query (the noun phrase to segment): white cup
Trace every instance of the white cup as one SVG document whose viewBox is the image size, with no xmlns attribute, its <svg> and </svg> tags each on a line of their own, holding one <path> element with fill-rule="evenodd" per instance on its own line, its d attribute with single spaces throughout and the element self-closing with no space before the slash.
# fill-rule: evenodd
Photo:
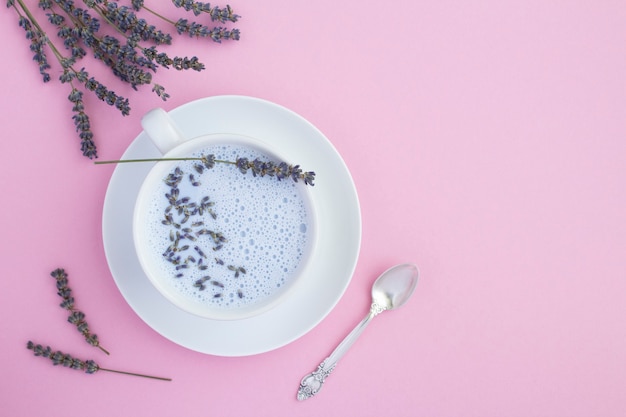
<svg viewBox="0 0 626 417">
<path fill-rule="evenodd" d="M 142 118 L 142 128 L 166 159 L 185 158 L 214 154 L 218 160 L 210 170 L 201 160 L 176 160 L 156 162 L 141 185 L 135 205 L 133 223 L 133 236 L 137 255 L 143 270 L 155 288 L 169 301 L 185 311 L 208 319 L 223 320 L 245 319 L 262 313 L 272 308 L 288 295 L 297 283 L 315 246 L 316 234 L 315 215 L 308 189 L 302 181 L 296 183 L 290 179 L 279 180 L 269 176 L 253 176 L 252 172 L 242 173 L 236 165 L 222 161 L 235 162 L 238 156 L 276 162 L 284 161 L 277 152 L 258 139 L 232 134 L 211 134 L 187 139 L 163 109 L 153 109 Z"/>
</svg>

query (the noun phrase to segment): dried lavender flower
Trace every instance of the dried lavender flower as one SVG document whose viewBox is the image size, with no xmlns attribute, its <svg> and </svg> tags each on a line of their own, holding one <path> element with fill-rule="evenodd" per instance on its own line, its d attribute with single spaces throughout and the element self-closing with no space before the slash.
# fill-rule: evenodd
<svg viewBox="0 0 626 417">
<path fill-rule="evenodd" d="M 242 267 L 237 267 L 233 265 L 228 265 L 227 267 L 229 270 L 234 272 L 234 277 L 237 278 L 241 275 L 239 274 L 246 274 L 246 270 Z"/>
<path fill-rule="evenodd" d="M 200 159 L 205 167 L 208 169 L 214 168 L 216 160 L 214 155 L 211 154 L 206 156 L 203 155 Z"/>
<path fill-rule="evenodd" d="M 50 359 L 54 366 L 60 365 L 72 369 L 81 370 L 88 374 L 93 374 L 99 371 L 104 371 L 159 380 L 171 381 L 171 378 L 166 378 L 128 372 L 102 368 L 94 360 L 81 360 L 74 357 L 61 351 L 54 351 L 48 346 L 44 347 L 40 344 L 36 344 L 29 340 L 26 345 L 27 349 L 32 350 L 34 355 L 45 358 Z"/>
<path fill-rule="evenodd" d="M 91 333 L 87 324 L 84 313 L 75 309 L 75 301 L 71 294 L 71 290 L 68 284 L 68 276 L 64 269 L 58 268 L 51 272 L 51 276 L 56 279 L 57 294 L 64 300 L 59 306 L 71 312 L 68 318 L 68 322 L 75 325 L 77 329 L 84 337 L 87 342 L 91 345 L 98 348 L 108 355 L 110 353 L 100 345 L 97 335 Z"/>
<path fill-rule="evenodd" d="M 163 101 L 166 101 L 170 96 L 167 92 L 166 94 L 164 87 L 158 84 L 154 84 L 152 90 L 158 97 L 162 98 Z"/>
</svg>

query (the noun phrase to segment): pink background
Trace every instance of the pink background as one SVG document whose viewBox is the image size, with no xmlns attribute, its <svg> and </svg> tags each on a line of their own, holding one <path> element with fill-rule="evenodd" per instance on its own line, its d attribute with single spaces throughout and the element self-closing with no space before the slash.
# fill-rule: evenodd
<svg viewBox="0 0 626 417">
<path fill-rule="evenodd" d="M 89 60 L 88 69 L 131 101 L 132 113 L 127 119 L 90 96 L 86 100 L 98 142 L 100 159 L 117 159 L 140 131 L 140 115 L 158 105 L 169 110 L 191 100 L 224 93 L 261 97 L 294 110 L 317 126 L 341 153 L 354 178 L 362 207 L 363 239 L 355 277 L 335 309 L 310 333 L 281 349 L 252 357 L 226 358 L 197 353 L 169 342 L 143 323 L 123 299 L 108 270 L 101 235 L 102 204 L 113 167 L 95 166 L 79 153 L 66 87 L 55 80 L 44 87 L 14 11 L 0 12 L 2 108 L 1 117 L 2 257 L 0 414 L 8 416 L 61 415 L 246 416 L 626 416 L 626 76 L 626 4 L 622 1 L 316 1 L 233 0 L 231 4 L 240 16 L 241 41 L 222 44 L 176 37 L 174 51 L 200 57 L 207 65 L 205 72 L 189 74 L 159 71 L 156 79 L 173 97 L 164 105 L 146 89 L 136 94 Z M 404 308 L 378 317 L 333 373 L 318 397 L 300 404 L 295 397 L 299 379 L 319 363 L 368 310 L 370 285 L 380 272 L 397 262 L 417 262 L 422 276 L 414 297 Z M 171 383 L 100 373 L 90 376 L 52 366 L 23 348 L 30 338 L 109 367 L 172 377 Z M 65 320 L 49 271 L 59 266 L 67 269 L 77 302 L 112 356 L 108 357 L 87 345 Z M 178 18 L 179 13 L 164 2 L 157 7 Z"/>
</svg>

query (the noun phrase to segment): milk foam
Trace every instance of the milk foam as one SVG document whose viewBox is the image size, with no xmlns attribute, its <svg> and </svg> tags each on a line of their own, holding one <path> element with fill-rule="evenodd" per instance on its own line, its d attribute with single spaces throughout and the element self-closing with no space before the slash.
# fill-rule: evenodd
<svg viewBox="0 0 626 417">
<path fill-rule="evenodd" d="M 262 304 L 285 291 L 296 277 L 312 244 L 312 214 L 307 202 L 305 184 L 288 179 L 280 181 L 273 177 L 254 177 L 251 172 L 243 175 L 234 165 L 219 163 L 199 174 L 194 167 L 200 161 L 180 161 L 175 164 L 185 173 L 178 186 L 179 192 L 178 199 L 189 196 L 189 202 L 200 203 L 206 195 L 214 204 L 211 209 L 216 219 L 207 211 L 192 216 L 183 224 L 183 216 L 174 210 L 170 211 L 174 222 L 179 223 L 181 228 L 163 224 L 166 209 L 170 204 L 166 196 L 172 189 L 163 180 L 155 185 L 147 215 L 140 219 L 150 251 L 150 262 L 159 269 L 166 287 L 191 301 L 225 310 L 251 307 Z M 217 160 L 235 161 L 239 157 L 258 158 L 264 161 L 275 160 L 254 149 L 241 145 L 212 145 L 192 155 L 194 156 L 214 154 Z M 177 240 L 179 251 L 174 254 L 181 257 L 176 266 L 164 255 L 172 243 L 172 237 Z M 201 229 L 223 234 L 226 240 L 218 250 L 213 250 L 217 245 L 209 234 L 202 234 Z M 205 281 L 203 290 L 193 285 L 207 276 L 212 279 Z M 201 183 L 195 187 L 191 181 Z M 176 169 L 172 168 L 165 176 Z"/>
</svg>

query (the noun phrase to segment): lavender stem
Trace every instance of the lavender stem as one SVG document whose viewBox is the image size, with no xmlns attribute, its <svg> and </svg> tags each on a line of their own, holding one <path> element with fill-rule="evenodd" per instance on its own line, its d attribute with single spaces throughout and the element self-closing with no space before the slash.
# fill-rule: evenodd
<svg viewBox="0 0 626 417">
<path fill-rule="evenodd" d="M 104 371 L 121 374 L 135 376 L 165 381 L 172 381 L 172 379 L 171 378 L 167 378 L 148 375 L 135 373 L 128 372 L 115 370 L 99 367 L 99 370 Z"/>
</svg>

